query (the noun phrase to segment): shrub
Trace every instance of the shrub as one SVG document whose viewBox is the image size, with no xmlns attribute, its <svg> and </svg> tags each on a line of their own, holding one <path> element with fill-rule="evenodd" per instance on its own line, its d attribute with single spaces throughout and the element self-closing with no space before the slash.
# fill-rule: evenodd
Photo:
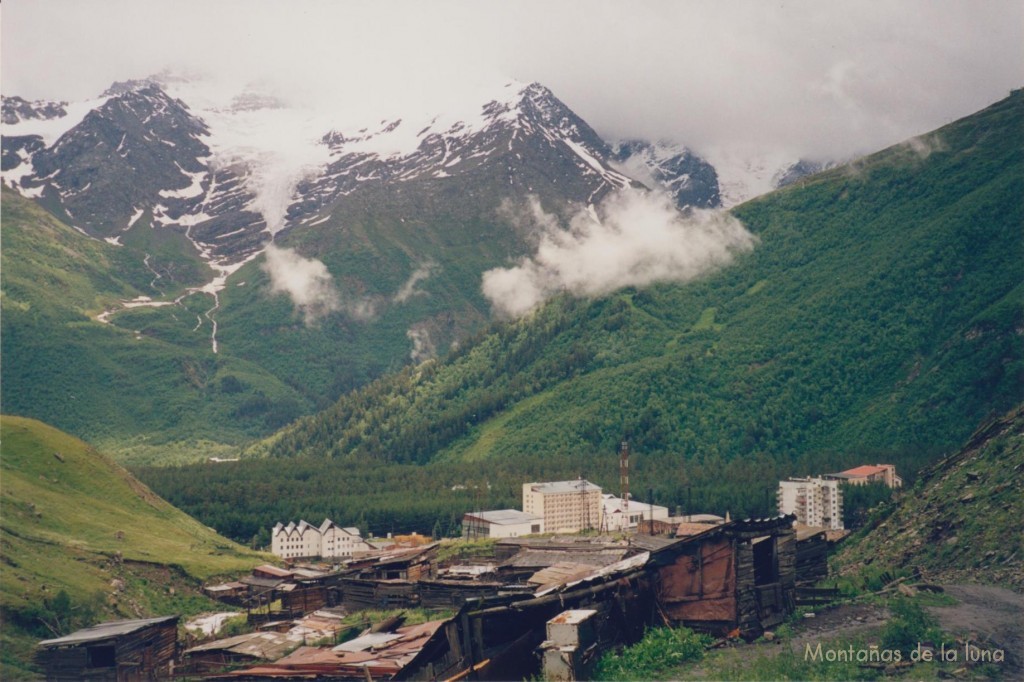
<svg viewBox="0 0 1024 682">
<path fill-rule="evenodd" d="M 641 641 L 634 645 L 623 649 L 620 654 L 612 651 L 604 654 L 598 661 L 593 677 L 597 680 L 640 680 L 663 679 L 672 675 L 666 675 L 684 662 L 698 660 L 703 657 L 704 651 L 711 638 L 706 635 L 696 633 L 686 628 L 654 628 L 647 631 Z"/>
</svg>

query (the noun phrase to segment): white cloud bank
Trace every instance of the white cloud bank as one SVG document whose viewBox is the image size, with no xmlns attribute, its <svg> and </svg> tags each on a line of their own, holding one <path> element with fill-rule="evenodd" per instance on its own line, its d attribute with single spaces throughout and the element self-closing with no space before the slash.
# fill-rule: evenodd
<svg viewBox="0 0 1024 682">
<path fill-rule="evenodd" d="M 683 216 L 666 196 L 628 188 L 610 196 L 596 209 L 582 209 L 573 216 L 567 229 L 562 228 L 555 217 L 545 212 L 535 197 L 516 218 L 530 222 L 540 236 L 536 253 L 513 267 L 492 269 L 483 274 L 482 289 L 498 315 L 518 318 L 561 291 L 581 297 L 600 296 L 627 286 L 643 287 L 656 282 L 686 282 L 730 261 L 735 253 L 752 250 L 757 240 L 737 219 L 721 211 L 696 211 Z"/>
</svg>

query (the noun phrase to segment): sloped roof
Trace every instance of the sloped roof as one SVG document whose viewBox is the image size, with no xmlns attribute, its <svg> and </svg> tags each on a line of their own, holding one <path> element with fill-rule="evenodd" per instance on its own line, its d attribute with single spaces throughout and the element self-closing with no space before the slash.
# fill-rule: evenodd
<svg viewBox="0 0 1024 682">
<path fill-rule="evenodd" d="M 884 473 L 885 467 L 874 465 L 862 465 L 842 472 L 840 473 L 848 476 L 863 477 Z"/>
<path fill-rule="evenodd" d="M 52 648 L 110 639 L 130 634 L 152 626 L 172 622 L 177 623 L 180 617 L 176 615 L 154 618 L 113 621 L 82 629 L 60 638 L 41 641 L 38 646 L 42 648 Z"/>
<path fill-rule="evenodd" d="M 525 549 L 501 565 L 502 567 L 525 568 L 534 568 L 539 569 L 560 564 L 585 564 L 593 567 L 609 565 L 619 561 L 629 552 L 629 548 L 624 547 L 620 549 L 600 549 L 588 551 L 582 549 L 574 550 L 555 550 Z"/>
<path fill-rule="evenodd" d="M 280 568 L 269 564 L 266 564 L 255 567 L 253 570 L 253 574 L 262 573 L 271 576 L 282 578 L 288 578 L 292 576 L 293 572 L 289 570 Z"/>
<path fill-rule="evenodd" d="M 333 649 L 306 647 L 300 647 L 292 653 L 273 664 L 260 665 L 227 673 L 226 677 L 259 678 L 295 678 L 324 676 L 365 678 L 367 674 L 374 678 L 391 678 L 411 662 L 446 621 L 439 620 L 397 629 L 394 633 L 380 633 L 386 636 L 353 640 Z"/>
<path fill-rule="evenodd" d="M 209 651 L 224 651 L 269 661 L 277 660 L 302 641 L 286 634 L 271 631 L 250 633 L 227 638 L 192 647 L 184 652 L 186 655 Z"/>
<path fill-rule="evenodd" d="M 493 524 L 500 525 L 511 525 L 527 523 L 542 520 L 543 516 L 539 516 L 513 509 L 506 509 L 502 510 L 486 511 L 468 513 L 465 514 L 466 517 L 474 517 Z"/>
</svg>

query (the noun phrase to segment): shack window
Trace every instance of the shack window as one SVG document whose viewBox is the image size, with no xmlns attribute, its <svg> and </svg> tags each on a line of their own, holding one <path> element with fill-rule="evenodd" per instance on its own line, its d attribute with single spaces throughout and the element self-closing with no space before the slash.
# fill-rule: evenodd
<svg viewBox="0 0 1024 682">
<path fill-rule="evenodd" d="M 98 668 L 115 667 L 116 663 L 115 646 L 94 646 L 87 649 L 88 653 L 89 667 Z"/>
<path fill-rule="evenodd" d="M 755 585 L 763 585 L 778 582 L 778 566 L 776 550 L 776 544 L 774 536 L 765 536 L 753 540 L 753 553 Z"/>
<path fill-rule="evenodd" d="M 540 524 L 532 524 L 531 527 L 531 533 L 535 534 L 540 533 Z"/>
</svg>

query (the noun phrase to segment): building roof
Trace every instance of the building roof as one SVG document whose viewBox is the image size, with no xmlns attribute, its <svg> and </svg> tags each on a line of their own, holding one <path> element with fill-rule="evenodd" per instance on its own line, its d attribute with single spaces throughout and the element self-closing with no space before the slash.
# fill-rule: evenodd
<svg viewBox="0 0 1024 682">
<path fill-rule="evenodd" d="M 601 491 L 601 487 L 582 479 L 552 482 L 537 482 L 528 484 L 533 491 L 545 494 L 566 493 L 574 492 L 577 493 L 582 492 Z"/>
<path fill-rule="evenodd" d="M 589 575 L 594 572 L 594 565 L 579 563 L 561 562 L 539 570 L 527 579 L 528 583 L 542 587 L 562 584 Z"/>
<path fill-rule="evenodd" d="M 618 562 L 629 552 L 629 548 L 624 547 L 617 549 L 601 549 L 589 550 L 582 548 L 575 550 L 544 550 L 532 548 L 523 550 L 502 564 L 501 568 L 532 569 L 540 569 L 560 564 L 586 564 L 593 567 L 609 565 Z"/>
<path fill-rule="evenodd" d="M 529 523 L 536 521 L 543 520 L 543 516 L 539 516 L 513 509 L 503 509 L 505 510 L 486 511 L 470 513 L 466 513 L 464 517 L 472 517 L 497 525 L 511 525 Z"/>
<path fill-rule="evenodd" d="M 79 630 L 64 637 L 41 641 L 38 646 L 42 648 L 52 648 L 98 641 L 131 634 L 149 627 L 172 622 L 177 623 L 179 616 L 175 615 L 155 618 L 114 621 L 99 624 L 95 626 Z"/>
<path fill-rule="evenodd" d="M 634 499 L 629 500 L 628 510 L 623 508 L 623 500 L 619 497 L 606 493 L 603 497 L 603 509 L 606 514 L 642 512 L 646 514 L 650 513 L 652 509 L 664 509 L 667 513 L 667 508 L 662 506 L 644 503 Z"/>
<path fill-rule="evenodd" d="M 269 564 L 265 564 L 256 567 L 252 570 L 254 575 L 258 573 L 279 578 L 292 578 L 293 572 L 289 570 L 280 568 Z"/>
<path fill-rule="evenodd" d="M 683 522 L 677 527 L 676 534 L 677 537 L 688 537 L 695 536 L 716 528 L 722 524 L 692 522 Z"/>
<path fill-rule="evenodd" d="M 248 586 L 263 588 L 276 588 L 281 585 L 284 581 L 278 578 L 268 578 L 256 576 L 245 576 L 238 581 Z"/>
<path fill-rule="evenodd" d="M 301 678 L 336 677 L 362 679 L 366 677 L 390 679 L 413 660 L 445 622 L 440 620 L 399 628 L 393 633 L 382 633 L 353 640 L 333 649 L 306 647 L 300 647 L 274 664 L 266 664 L 227 673 L 225 677 L 258 678 Z"/>
<path fill-rule="evenodd" d="M 269 661 L 277 660 L 301 642 L 301 638 L 297 639 L 285 633 L 272 632 L 263 632 L 248 633 L 211 642 L 193 647 L 185 651 L 186 655 L 210 651 L 223 651 Z"/>
<path fill-rule="evenodd" d="M 884 473 L 886 469 L 884 466 L 878 465 L 864 465 L 840 472 L 841 474 L 852 477 L 865 477 Z"/>
</svg>

